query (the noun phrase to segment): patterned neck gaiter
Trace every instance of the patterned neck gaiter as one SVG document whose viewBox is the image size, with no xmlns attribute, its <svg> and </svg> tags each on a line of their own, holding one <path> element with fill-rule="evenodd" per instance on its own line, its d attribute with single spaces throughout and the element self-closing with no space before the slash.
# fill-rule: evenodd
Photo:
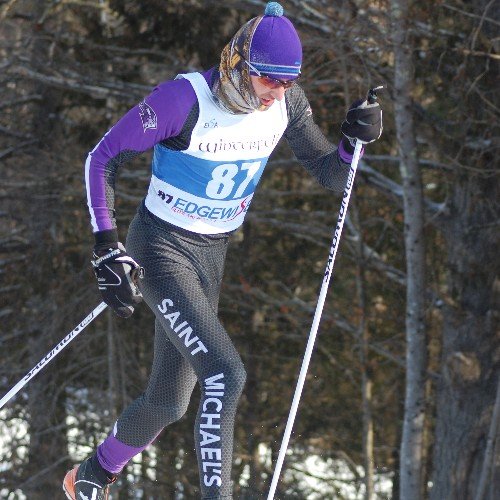
<svg viewBox="0 0 500 500">
<path fill-rule="evenodd" d="M 243 58 L 249 61 L 250 46 L 253 35 L 256 29 L 263 17 L 259 16 L 249 21 L 244 25 L 240 29 L 222 51 L 219 69 L 220 76 L 213 86 L 212 90 L 220 106 L 225 110 L 233 114 L 246 114 L 254 112 L 256 110 L 262 111 L 270 109 L 263 105 L 255 93 L 250 79 L 249 68 Z"/>
</svg>

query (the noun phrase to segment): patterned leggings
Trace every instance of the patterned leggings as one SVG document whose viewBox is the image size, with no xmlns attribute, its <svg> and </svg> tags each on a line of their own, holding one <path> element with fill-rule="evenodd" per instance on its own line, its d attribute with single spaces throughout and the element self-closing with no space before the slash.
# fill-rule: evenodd
<svg viewBox="0 0 500 500">
<path fill-rule="evenodd" d="M 154 358 L 151 376 L 145 392 L 127 407 L 117 421 L 113 433 L 99 446 L 98 457 L 102 467 L 111 472 L 119 472 L 127 461 L 153 441 L 163 428 L 181 418 L 186 411 L 196 380 L 201 385 L 201 398 L 194 429 L 202 495 L 202 499 L 232 499 L 231 476 L 234 422 L 237 405 L 246 377 L 244 366 L 230 338 L 217 317 L 218 302 L 228 239 L 227 235 L 200 235 L 172 226 L 153 215 L 142 205 L 130 226 L 126 244 L 127 252 L 145 268 L 145 276 L 140 285 L 144 299 L 156 316 L 155 325 Z"/>
</svg>

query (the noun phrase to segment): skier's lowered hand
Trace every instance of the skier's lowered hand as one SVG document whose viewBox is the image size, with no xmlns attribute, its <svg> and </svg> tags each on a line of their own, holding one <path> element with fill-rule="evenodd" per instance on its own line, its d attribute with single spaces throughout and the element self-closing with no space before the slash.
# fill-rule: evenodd
<svg viewBox="0 0 500 500">
<path fill-rule="evenodd" d="M 138 287 L 138 280 L 143 277 L 144 271 L 135 260 L 127 254 L 125 248 L 120 242 L 110 244 L 96 245 L 94 250 L 92 263 L 102 297 L 105 303 L 111 307 L 118 316 L 126 318 L 132 315 L 134 311 L 134 306 L 142 301 L 142 295 Z"/>
</svg>

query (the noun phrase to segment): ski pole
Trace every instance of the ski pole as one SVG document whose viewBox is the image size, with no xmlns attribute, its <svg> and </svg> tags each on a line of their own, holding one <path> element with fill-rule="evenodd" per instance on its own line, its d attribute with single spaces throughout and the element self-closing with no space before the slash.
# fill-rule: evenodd
<svg viewBox="0 0 500 500">
<path fill-rule="evenodd" d="M 363 143 L 357 140 L 355 146 L 347 181 L 342 200 L 336 227 L 335 227 L 333 239 L 329 254 L 322 285 L 319 296 L 300 372 L 282 442 L 280 449 L 267 500 L 273 500 L 291 434 L 305 380 L 313 349 L 331 276 L 340 238 L 346 215 L 355 176 Z M 377 97 L 376 91 L 384 87 L 380 86 L 369 90 L 367 100 L 371 105 L 376 101 Z"/>
<path fill-rule="evenodd" d="M 93 321 L 107 306 L 105 302 L 101 302 L 81 323 L 57 344 L 45 357 L 40 360 L 38 364 L 27 373 L 0 401 L 0 409 L 16 394 L 45 366 L 71 341 Z"/>
</svg>

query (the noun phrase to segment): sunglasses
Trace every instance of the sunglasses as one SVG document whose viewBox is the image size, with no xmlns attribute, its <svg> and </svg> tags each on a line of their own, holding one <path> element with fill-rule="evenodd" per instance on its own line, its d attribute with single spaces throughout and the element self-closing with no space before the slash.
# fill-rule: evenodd
<svg viewBox="0 0 500 500">
<path fill-rule="evenodd" d="M 286 90 L 292 86 L 295 80 L 287 80 L 287 81 L 274 78 L 264 74 L 260 73 L 258 76 L 258 81 L 265 86 L 271 89 L 275 89 L 281 87 L 282 87 Z"/>
<path fill-rule="evenodd" d="M 238 54 L 248 66 L 252 71 L 256 73 L 258 77 L 258 81 L 265 86 L 271 89 L 276 89 L 282 86 L 285 90 L 290 88 L 293 84 L 300 76 L 300 73 L 297 78 L 293 80 L 283 80 L 274 78 L 261 72 L 246 59 L 240 52 L 236 50 Z"/>
</svg>

